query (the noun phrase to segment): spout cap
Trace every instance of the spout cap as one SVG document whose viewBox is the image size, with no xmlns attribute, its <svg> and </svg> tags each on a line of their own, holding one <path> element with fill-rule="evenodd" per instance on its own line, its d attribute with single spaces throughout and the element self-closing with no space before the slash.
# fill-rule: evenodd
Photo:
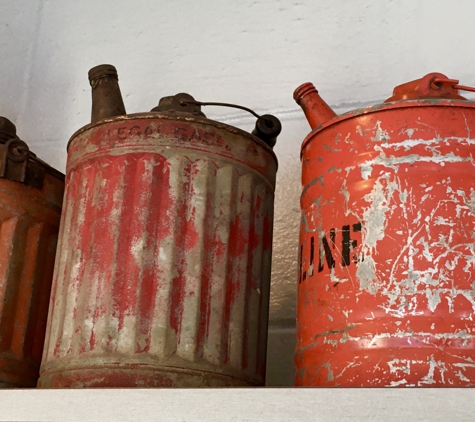
<svg viewBox="0 0 475 422">
<path fill-rule="evenodd" d="M 117 79 L 118 79 L 118 74 L 116 69 L 113 65 L 107 64 L 103 64 L 94 67 L 89 70 L 88 75 L 89 80 L 91 84 L 92 84 L 94 80 L 105 77 L 113 77 Z"/>
<path fill-rule="evenodd" d="M 272 147 L 276 144 L 277 136 L 281 133 L 282 127 L 281 123 L 279 119 L 272 115 L 267 114 L 261 116 L 257 119 L 255 127 L 252 133 L 254 135 L 265 142 L 268 146 Z"/>
</svg>

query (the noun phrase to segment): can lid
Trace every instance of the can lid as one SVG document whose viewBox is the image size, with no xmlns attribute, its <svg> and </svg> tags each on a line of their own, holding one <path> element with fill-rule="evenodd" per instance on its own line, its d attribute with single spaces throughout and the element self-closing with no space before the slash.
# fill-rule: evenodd
<svg viewBox="0 0 475 422">
<path fill-rule="evenodd" d="M 229 107 L 244 110 L 257 117 L 256 125 L 251 134 L 259 139 L 272 148 L 276 144 L 277 137 L 280 133 L 282 128 L 280 121 L 274 116 L 268 114 L 260 116 L 254 111 L 246 107 L 234 104 L 217 102 L 205 102 L 197 101 L 190 95 L 186 93 L 179 93 L 174 96 L 162 97 L 158 105 L 150 111 L 155 112 L 160 112 L 170 114 L 178 113 L 199 116 L 206 118 L 205 114 L 201 110 L 201 106 L 212 106 Z"/>
<path fill-rule="evenodd" d="M 393 96 L 386 100 L 385 102 L 390 102 L 404 100 L 409 100 L 429 98 L 452 99 L 466 100 L 467 99 L 459 94 L 459 89 L 463 89 L 467 88 L 458 85 L 459 81 L 454 79 L 450 79 L 446 76 L 440 73 L 430 73 L 422 78 L 415 80 L 396 86 L 393 91 Z"/>
<path fill-rule="evenodd" d="M 15 125 L 7 118 L 0 116 L 0 178 L 23 183 L 34 188 L 42 189 L 45 173 L 48 173 L 64 181 L 64 175 L 50 166 L 39 158 L 31 151 L 26 143 L 17 137 Z"/>
<path fill-rule="evenodd" d="M 175 113 L 175 112 L 192 114 L 196 116 L 206 117 L 204 113 L 201 111 L 201 107 L 199 103 L 190 95 L 186 93 L 180 93 L 173 96 L 169 96 L 161 98 L 157 107 L 154 108 L 150 111 L 155 112 L 168 112 Z"/>
</svg>

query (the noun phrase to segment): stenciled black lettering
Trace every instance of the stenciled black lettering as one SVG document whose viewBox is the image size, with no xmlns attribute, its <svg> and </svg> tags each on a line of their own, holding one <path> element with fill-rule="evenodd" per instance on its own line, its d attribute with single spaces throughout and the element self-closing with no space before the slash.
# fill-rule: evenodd
<svg viewBox="0 0 475 422">
<path fill-rule="evenodd" d="M 335 241 L 336 233 L 336 232 L 335 228 L 331 228 L 333 229 L 330 229 L 330 238 L 332 245 L 333 249 L 337 248 L 336 247 Z"/>
<path fill-rule="evenodd" d="M 140 126 L 137 125 L 133 125 L 129 130 L 129 136 L 140 136 L 142 134 L 140 130 Z"/>
<path fill-rule="evenodd" d="M 313 266 L 314 262 L 314 246 L 315 248 L 314 236 L 311 237 L 310 248 L 310 266 Z"/>
<path fill-rule="evenodd" d="M 340 237 L 337 236 L 341 229 L 332 228 L 327 232 L 321 232 L 319 236 L 310 236 L 308 248 L 300 245 L 298 258 L 299 278 L 299 283 L 313 276 L 315 271 L 313 266 L 317 266 L 316 259 L 316 253 L 318 253 L 318 266 L 316 269 L 320 274 L 325 268 L 325 263 L 329 270 L 335 268 L 336 264 L 335 253 L 341 256 L 341 267 L 345 267 L 351 264 L 351 262 L 357 263 L 363 260 L 364 256 L 359 256 L 353 253 L 359 242 L 352 238 L 352 233 L 362 232 L 362 223 L 355 223 L 342 226 L 341 231 L 341 249 L 335 245 L 340 242 Z M 308 261 L 304 258 L 304 254 L 309 257 Z"/>
<path fill-rule="evenodd" d="M 362 228 L 362 226 L 360 222 L 358 223 L 353 224 L 353 232 L 361 232 Z M 353 258 L 354 263 L 358 263 L 359 261 L 357 254 L 355 254 L 354 253 Z M 352 246 L 354 248 L 356 248 L 357 244 L 357 242 L 358 241 L 354 240 Z M 361 261 L 364 261 L 364 254 L 362 254 L 361 257 Z"/>
<path fill-rule="evenodd" d="M 117 132 L 117 135 L 118 139 L 125 139 L 127 138 L 128 128 L 126 127 L 120 127 Z"/>
<path fill-rule="evenodd" d="M 319 272 L 323 271 L 324 267 L 324 261 L 323 263 L 324 257 L 326 261 L 329 269 L 334 268 L 335 266 L 335 261 L 332 255 L 330 247 L 328 242 L 325 236 L 324 235 L 321 239 L 321 244 L 319 258 L 319 263 L 318 272 Z"/>
<path fill-rule="evenodd" d="M 209 145 L 216 143 L 219 141 L 219 135 L 213 131 L 204 131 L 203 136 L 202 134 L 203 141 L 207 143 Z"/>
<path fill-rule="evenodd" d="M 303 249 L 303 245 L 300 246 L 299 259 L 299 283 L 301 283 L 302 279 L 302 263 Z"/>
<path fill-rule="evenodd" d="M 350 225 L 346 225 L 342 227 L 342 266 L 346 266 L 350 265 L 350 257 L 351 251 L 355 249 L 357 245 L 357 241 L 351 238 L 350 229 Z M 357 232 L 361 231 L 361 223 L 353 224 L 353 232 Z M 353 257 L 353 262 L 358 263 L 358 258 L 356 253 Z"/>
<path fill-rule="evenodd" d="M 350 263 L 350 255 L 351 241 L 352 243 L 350 236 L 350 225 L 346 225 L 342 227 L 342 266 L 348 266 Z"/>
<path fill-rule="evenodd" d="M 147 136 L 151 136 L 154 132 L 151 126 L 152 125 L 148 125 L 145 129 L 144 131 L 144 135 Z M 159 131 L 159 126 L 157 131 L 158 133 Z"/>
<path fill-rule="evenodd" d="M 187 129 L 182 127 L 176 127 L 174 131 L 174 137 L 177 138 L 182 141 L 188 141 L 190 138 L 188 134 L 187 133 Z"/>
<path fill-rule="evenodd" d="M 200 141 L 201 141 L 201 137 L 199 132 L 198 129 L 195 129 L 192 134 L 190 138 L 190 140 L 193 139 Z"/>
</svg>

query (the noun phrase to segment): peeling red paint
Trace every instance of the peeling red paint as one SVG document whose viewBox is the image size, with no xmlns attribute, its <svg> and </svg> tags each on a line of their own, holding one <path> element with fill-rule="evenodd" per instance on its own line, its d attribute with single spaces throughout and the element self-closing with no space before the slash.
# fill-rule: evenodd
<svg viewBox="0 0 475 422">
<path fill-rule="evenodd" d="M 69 248 L 56 264 L 54 300 L 39 385 L 43 387 L 130 387 L 242 385 L 258 385 L 264 382 L 271 254 L 269 248 L 261 249 L 260 244 L 270 245 L 272 241 L 273 193 L 275 182 L 276 163 L 272 153 L 249 136 L 196 122 L 170 121 L 154 113 L 130 120 L 127 115 L 112 122 L 94 125 L 75 136 L 69 145 L 67 207 L 64 219 L 63 241 Z M 250 143 L 256 153 L 248 156 Z"/>
<path fill-rule="evenodd" d="M 42 187 L 32 187 L 17 181 L 0 178 L 0 388 L 35 387 L 38 377 L 45 335 L 49 301 L 60 218 L 64 182 L 62 178 L 46 172 Z"/>
<path fill-rule="evenodd" d="M 297 351 L 296 356 L 297 371 L 296 384 L 304 386 L 378 387 L 389 386 L 475 386 L 475 332 L 472 327 L 475 314 L 475 268 L 474 264 L 475 184 L 473 169 L 475 165 L 475 104 L 467 101 L 400 101 L 353 112 L 332 119 L 320 126 L 307 137 L 302 147 L 302 219 L 300 235 L 301 260 L 298 293 Z"/>
</svg>

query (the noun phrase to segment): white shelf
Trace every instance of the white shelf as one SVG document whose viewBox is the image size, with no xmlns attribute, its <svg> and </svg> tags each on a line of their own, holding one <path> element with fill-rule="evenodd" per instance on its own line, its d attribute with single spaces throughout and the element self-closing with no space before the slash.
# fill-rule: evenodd
<svg viewBox="0 0 475 422">
<path fill-rule="evenodd" d="M 475 421 L 475 389 L 313 389 L 281 388 L 237 389 L 129 389 L 39 390 L 0 390 L 0 421 L 122 422 L 135 421 L 185 422 L 262 421 L 270 422 L 287 421 L 339 421 L 390 422 L 425 421 L 429 422 L 447 421 L 452 422 Z"/>
</svg>

